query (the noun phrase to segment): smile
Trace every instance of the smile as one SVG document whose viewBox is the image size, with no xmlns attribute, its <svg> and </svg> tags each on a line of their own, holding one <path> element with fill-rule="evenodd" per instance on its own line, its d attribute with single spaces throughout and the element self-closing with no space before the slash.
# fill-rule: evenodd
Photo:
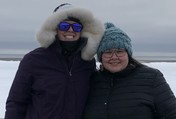
<svg viewBox="0 0 176 119">
<path fill-rule="evenodd" d="M 71 39 L 75 37 L 72 35 L 67 35 L 66 34 L 65 38 Z"/>
</svg>

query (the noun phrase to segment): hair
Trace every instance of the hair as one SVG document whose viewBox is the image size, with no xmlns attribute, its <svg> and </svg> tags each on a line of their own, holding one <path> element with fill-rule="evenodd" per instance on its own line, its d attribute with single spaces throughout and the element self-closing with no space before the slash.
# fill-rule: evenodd
<svg viewBox="0 0 176 119">
<path fill-rule="evenodd" d="M 137 67 L 140 66 L 145 66 L 143 64 L 134 58 L 128 55 L 129 61 L 128 65 L 131 66 Z"/>
</svg>

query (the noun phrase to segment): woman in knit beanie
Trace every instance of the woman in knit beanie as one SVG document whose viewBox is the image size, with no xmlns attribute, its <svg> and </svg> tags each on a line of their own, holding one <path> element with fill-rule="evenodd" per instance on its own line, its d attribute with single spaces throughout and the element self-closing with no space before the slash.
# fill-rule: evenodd
<svg viewBox="0 0 176 119">
<path fill-rule="evenodd" d="M 151 68 L 142 64 L 133 58 L 132 57 L 132 49 L 131 40 L 126 33 L 121 30 L 111 23 L 106 23 L 105 25 L 106 29 L 104 34 L 99 45 L 97 52 L 97 56 L 102 65 L 100 70 L 94 73 L 92 77 L 91 84 L 91 88 L 89 96 L 87 105 L 85 109 L 84 115 L 84 119 L 176 119 L 176 100 L 174 95 L 164 77 L 162 73 L 157 69 Z"/>
</svg>

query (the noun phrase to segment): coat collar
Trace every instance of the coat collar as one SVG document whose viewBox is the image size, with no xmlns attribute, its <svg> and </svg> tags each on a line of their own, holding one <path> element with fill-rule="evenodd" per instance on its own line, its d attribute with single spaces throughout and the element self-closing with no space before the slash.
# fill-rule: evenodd
<svg viewBox="0 0 176 119">
<path fill-rule="evenodd" d="M 54 41 L 48 48 L 52 50 L 52 51 L 57 53 L 58 54 L 62 54 L 62 52 L 64 52 L 62 47 L 60 43 L 60 40 L 56 37 Z M 82 51 L 82 50 L 86 44 L 87 42 L 87 38 L 80 38 L 79 40 L 79 44 L 77 49 L 76 50 L 73 54 L 73 55 L 81 51 Z"/>
</svg>

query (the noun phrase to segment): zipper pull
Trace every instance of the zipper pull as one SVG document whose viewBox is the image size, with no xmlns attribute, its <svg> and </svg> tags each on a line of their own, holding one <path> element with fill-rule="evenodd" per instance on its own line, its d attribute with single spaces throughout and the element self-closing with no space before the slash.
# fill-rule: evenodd
<svg viewBox="0 0 176 119">
<path fill-rule="evenodd" d="M 71 70 L 70 72 L 69 70 L 69 75 L 72 76 Z"/>
</svg>

